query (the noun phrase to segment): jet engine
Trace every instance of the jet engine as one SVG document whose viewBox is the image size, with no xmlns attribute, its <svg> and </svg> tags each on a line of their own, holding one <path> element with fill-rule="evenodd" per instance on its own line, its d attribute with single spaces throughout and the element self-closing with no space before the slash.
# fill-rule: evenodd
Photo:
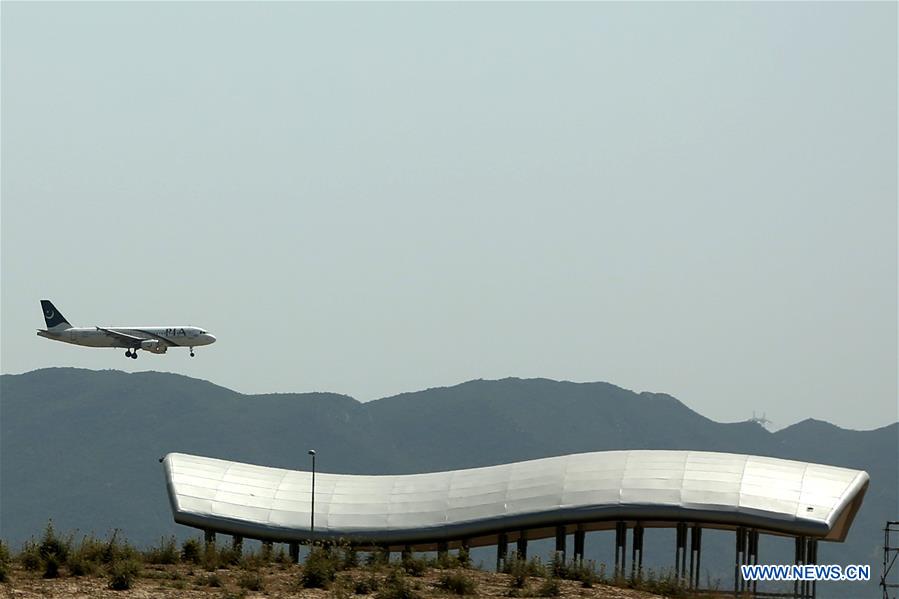
<svg viewBox="0 0 899 599">
<path fill-rule="evenodd" d="M 168 345 L 157 340 L 145 340 L 141 342 L 141 349 L 148 351 L 153 353 L 160 354 L 166 353 Z"/>
</svg>

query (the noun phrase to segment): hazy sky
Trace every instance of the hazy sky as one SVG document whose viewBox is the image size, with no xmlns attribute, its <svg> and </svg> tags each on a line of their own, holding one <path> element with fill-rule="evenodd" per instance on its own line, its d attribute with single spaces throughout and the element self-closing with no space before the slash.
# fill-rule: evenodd
<svg viewBox="0 0 899 599">
<path fill-rule="evenodd" d="M 572 3 L 568 4 L 46 3 L 2 4 L 2 373 L 52 366 L 175 371 L 245 392 L 328 390 L 364 400 L 477 378 L 530 377 L 610 382 L 627 388 L 671 393 L 705 416 L 730 422 L 764 411 L 778 428 L 810 416 L 853 428 L 874 428 L 897 420 L 897 3 Z M 127 360 L 120 351 L 80 348 L 38 338 L 41 298 L 50 298 L 76 326 L 194 324 L 211 330 L 220 340 L 190 359 L 185 350 Z"/>
</svg>

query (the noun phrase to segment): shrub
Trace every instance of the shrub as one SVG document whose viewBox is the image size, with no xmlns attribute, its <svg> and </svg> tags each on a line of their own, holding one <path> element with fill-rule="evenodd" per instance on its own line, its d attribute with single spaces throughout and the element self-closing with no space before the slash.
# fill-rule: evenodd
<svg viewBox="0 0 899 599">
<path fill-rule="evenodd" d="M 245 572 L 241 574 L 238 580 L 238 585 L 244 589 L 254 591 L 262 591 L 264 588 L 264 580 L 262 575 L 257 571 L 255 572 Z"/>
<path fill-rule="evenodd" d="M 148 549 L 143 555 L 145 561 L 150 564 L 176 564 L 179 560 L 179 552 L 177 546 L 175 537 L 173 536 L 168 539 L 161 538 L 158 546 Z"/>
<path fill-rule="evenodd" d="M 526 560 L 518 558 L 514 553 L 506 562 L 503 571 L 508 574 L 521 573 L 525 576 L 546 577 L 546 568 L 540 559 L 536 557 Z"/>
<path fill-rule="evenodd" d="M 656 594 L 663 594 L 670 597 L 680 597 L 685 596 L 686 592 L 683 581 L 676 576 L 673 572 L 669 570 L 661 573 L 657 576 L 650 568 L 645 575 L 631 580 L 629 585 L 633 588 L 650 592 Z"/>
<path fill-rule="evenodd" d="M 376 599 L 420 599 L 420 595 L 416 591 L 412 585 L 407 581 L 401 569 L 395 568 L 391 570 L 375 595 Z"/>
<path fill-rule="evenodd" d="M 71 556 L 69 565 L 71 569 L 73 560 L 85 563 L 89 562 L 95 565 L 103 562 L 104 557 L 107 553 L 106 548 L 106 543 L 91 536 L 84 536 Z"/>
<path fill-rule="evenodd" d="M 53 553 L 49 553 L 46 557 L 43 558 L 43 563 L 44 569 L 43 578 L 57 578 L 59 575 L 59 568 L 61 564 L 61 561 L 57 554 Z"/>
<path fill-rule="evenodd" d="M 201 563 L 204 569 L 208 571 L 216 571 L 220 566 L 219 554 L 213 544 L 206 544 L 201 555 Z"/>
<path fill-rule="evenodd" d="M 335 579 L 339 566 L 339 559 L 328 549 L 320 547 L 313 547 L 306 558 L 300 578 L 300 583 L 303 588 L 325 588 Z"/>
<path fill-rule="evenodd" d="M 67 539 L 62 539 L 57 536 L 51 520 L 48 523 L 41 541 L 38 547 L 38 551 L 41 557 L 46 561 L 51 555 L 57 566 L 65 564 L 71 549 L 72 540 L 71 536 Z"/>
<path fill-rule="evenodd" d="M 466 547 L 461 547 L 458 552 L 457 558 L 459 566 L 463 568 L 467 568 L 471 566 L 470 554 L 470 550 Z"/>
<path fill-rule="evenodd" d="M 93 537 L 83 537 L 77 548 L 74 548 L 68 558 L 67 563 L 69 573 L 74 576 L 84 576 L 96 574 L 99 569 L 99 565 L 102 554 L 102 544 Z"/>
<path fill-rule="evenodd" d="M 539 577 L 545 576 L 545 569 L 541 561 L 537 558 L 533 558 L 529 561 L 519 559 L 516 555 L 506 562 L 504 572 L 511 576 L 510 585 L 513 589 L 525 589 L 528 577 L 532 576 Z"/>
<path fill-rule="evenodd" d="M 185 577 L 176 571 L 170 571 L 154 568 L 147 571 L 141 571 L 141 577 L 146 579 L 167 581 L 172 580 L 180 580 Z"/>
<path fill-rule="evenodd" d="M 367 595 L 377 591 L 380 587 L 380 581 L 373 575 L 369 575 L 360 579 L 354 580 L 354 593 L 360 595 Z"/>
<path fill-rule="evenodd" d="M 183 542 L 181 552 L 181 559 L 186 562 L 196 564 L 200 564 L 202 555 L 200 542 L 194 537 Z"/>
<path fill-rule="evenodd" d="M 452 556 L 447 553 L 438 552 L 437 556 L 433 562 L 433 566 L 438 569 L 452 569 L 458 566 L 458 561 Z"/>
<path fill-rule="evenodd" d="M 136 560 L 130 559 L 117 560 L 109 564 L 108 570 L 110 579 L 108 585 L 110 589 L 117 590 L 126 590 L 131 588 L 135 578 L 140 574 L 140 566 Z"/>
<path fill-rule="evenodd" d="M 440 575 L 437 585 L 439 588 L 458 595 L 474 595 L 477 591 L 477 584 L 473 579 L 462 572 L 457 571 L 455 572 L 447 572 Z"/>
<path fill-rule="evenodd" d="M 334 599 L 350 599 L 354 593 L 354 584 L 353 579 L 347 576 L 342 576 L 337 578 L 329 590 L 330 596 Z"/>
<path fill-rule="evenodd" d="M 71 536 L 67 539 L 62 539 L 58 537 L 51 521 L 48 523 L 40 542 L 36 544 L 33 540 L 25 543 L 19 558 L 24 568 L 29 571 L 43 571 L 43 577 L 48 578 L 55 578 L 59 576 L 59 568 L 64 565 L 71 552 L 72 541 Z"/>
<path fill-rule="evenodd" d="M 543 581 L 537 591 L 537 595 L 543 597 L 556 597 L 561 595 L 561 587 L 558 579 L 554 577 L 549 577 Z"/>
<path fill-rule="evenodd" d="M 0 541 L 0 582 L 7 582 L 9 577 L 10 563 L 10 554 L 6 544 Z"/>
<path fill-rule="evenodd" d="M 24 569 L 28 571 L 37 571 L 43 569 L 43 560 L 40 555 L 38 547 L 33 541 L 26 542 L 19 556 L 19 559 Z"/>
<path fill-rule="evenodd" d="M 200 558 L 200 562 L 206 571 L 213 571 L 228 566 L 233 566 L 239 564 L 241 560 L 241 553 L 237 548 L 227 547 L 218 548 L 214 543 L 208 543 L 203 546 Z"/>
<path fill-rule="evenodd" d="M 246 552 L 241 557 L 238 565 L 241 569 L 251 571 L 259 570 L 268 563 L 271 556 L 271 552 Z"/>
<path fill-rule="evenodd" d="M 355 568 L 359 565 L 358 551 L 353 547 L 348 545 L 341 547 L 341 558 L 340 569 L 345 570 Z"/>
<path fill-rule="evenodd" d="M 287 551 L 281 546 L 273 558 L 274 562 L 282 566 L 282 568 L 293 565 L 295 563 Z"/>
<path fill-rule="evenodd" d="M 428 563 L 426 559 L 412 557 L 411 555 L 407 555 L 402 559 L 401 566 L 404 572 L 410 576 L 419 577 L 423 576 L 428 567 Z"/>
<path fill-rule="evenodd" d="M 263 562 L 268 563 L 274 560 L 274 552 L 273 543 L 263 542 L 260 548 L 258 553 L 259 557 Z"/>
<path fill-rule="evenodd" d="M 596 574 L 594 562 L 590 561 L 586 562 L 582 560 L 573 560 L 566 562 L 557 555 L 553 559 L 550 570 L 553 577 L 581 582 L 584 588 L 591 588 L 598 578 Z"/>
<path fill-rule="evenodd" d="M 458 554 L 454 555 L 448 552 L 444 553 L 438 553 L 437 558 L 433 562 L 433 567 L 440 569 L 445 569 L 468 568 L 471 566 L 470 555 L 468 551 L 463 548 L 459 548 Z"/>
<path fill-rule="evenodd" d="M 120 541 L 118 538 L 119 529 L 115 529 L 106 542 L 97 541 L 92 538 L 86 540 L 87 545 L 85 550 L 90 558 L 96 561 L 106 564 L 111 564 L 118 561 L 130 561 L 139 562 L 142 557 L 139 551 L 125 541 Z M 85 546 L 84 540 L 81 546 Z M 96 558 L 93 556 L 96 551 Z"/>
<path fill-rule="evenodd" d="M 219 563 L 222 565 L 233 566 L 239 564 L 242 558 L 242 553 L 239 548 L 231 546 L 223 546 L 218 550 L 219 556 Z"/>
<path fill-rule="evenodd" d="M 371 566 L 385 565 L 389 563 L 389 553 L 385 549 L 379 548 L 367 554 L 366 561 L 366 565 Z"/>
<path fill-rule="evenodd" d="M 554 577 L 565 578 L 567 577 L 569 564 L 562 557 L 561 553 L 555 552 L 549 565 L 550 575 Z"/>
<path fill-rule="evenodd" d="M 218 574 L 214 573 L 210 573 L 204 578 L 200 579 L 203 585 L 210 587 L 215 587 L 217 588 L 222 586 L 222 581 Z"/>
</svg>

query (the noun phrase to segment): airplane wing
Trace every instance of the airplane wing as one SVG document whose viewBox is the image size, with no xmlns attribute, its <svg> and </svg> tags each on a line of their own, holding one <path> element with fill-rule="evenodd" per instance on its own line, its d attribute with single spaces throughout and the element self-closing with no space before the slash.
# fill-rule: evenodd
<svg viewBox="0 0 899 599">
<path fill-rule="evenodd" d="M 136 336 L 130 335 L 109 329 L 97 326 L 96 329 L 120 340 L 130 344 L 130 347 L 139 348 L 141 344 L 145 339 Z"/>
</svg>

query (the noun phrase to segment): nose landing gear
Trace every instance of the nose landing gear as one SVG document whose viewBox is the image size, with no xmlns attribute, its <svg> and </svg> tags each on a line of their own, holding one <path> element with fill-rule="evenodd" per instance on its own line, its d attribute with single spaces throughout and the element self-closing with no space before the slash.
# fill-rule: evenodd
<svg viewBox="0 0 899 599">
<path fill-rule="evenodd" d="M 190 349 L 190 357 L 194 357 L 195 356 L 192 346 Z"/>
</svg>

